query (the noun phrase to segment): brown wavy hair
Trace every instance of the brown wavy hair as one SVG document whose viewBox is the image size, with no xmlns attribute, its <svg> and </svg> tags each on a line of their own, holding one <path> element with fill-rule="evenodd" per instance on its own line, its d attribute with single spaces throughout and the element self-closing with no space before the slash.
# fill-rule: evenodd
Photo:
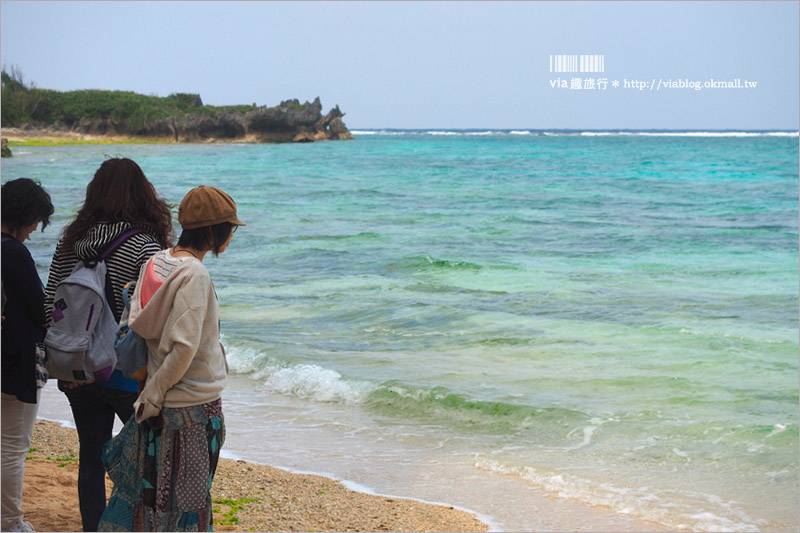
<svg viewBox="0 0 800 533">
<path fill-rule="evenodd" d="M 159 197 L 154 187 L 148 180 L 138 164 L 128 158 L 109 158 L 102 163 L 87 187 L 85 200 L 74 221 L 65 227 L 62 236 L 62 245 L 70 247 L 84 235 L 92 225 L 102 222 L 113 223 L 123 221 L 154 235 L 163 248 L 169 248 L 174 240 L 171 210 L 172 206 Z"/>
</svg>

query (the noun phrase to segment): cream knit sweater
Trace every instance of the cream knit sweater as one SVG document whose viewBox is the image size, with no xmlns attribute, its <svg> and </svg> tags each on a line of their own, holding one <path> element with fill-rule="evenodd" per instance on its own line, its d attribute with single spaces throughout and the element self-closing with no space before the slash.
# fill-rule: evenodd
<svg viewBox="0 0 800 533">
<path fill-rule="evenodd" d="M 177 408 L 203 404 L 218 399 L 227 381 L 228 367 L 223 346 L 219 339 L 219 307 L 208 271 L 198 259 L 182 258 L 180 265 L 173 270 L 142 309 L 139 289 L 147 272 L 146 265 L 142 270 L 131 303 L 129 326 L 146 340 L 148 348 L 147 378 L 145 387 L 134 404 L 136 420 L 140 422 L 159 414 L 162 407 Z M 170 253 L 166 250 L 158 253 Z"/>
</svg>

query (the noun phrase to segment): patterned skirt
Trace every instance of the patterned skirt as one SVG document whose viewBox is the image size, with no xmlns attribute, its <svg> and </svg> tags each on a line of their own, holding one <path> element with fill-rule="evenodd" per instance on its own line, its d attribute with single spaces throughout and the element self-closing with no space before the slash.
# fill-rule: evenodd
<svg viewBox="0 0 800 533">
<path fill-rule="evenodd" d="M 213 522 L 210 492 L 225 434 L 224 421 L 220 399 L 206 404 L 183 408 L 163 408 L 160 416 L 149 419 L 140 424 L 132 416 L 117 436 L 105 445 L 103 459 L 107 472 L 115 486 L 99 525 L 99 531 L 213 531 Z"/>
</svg>

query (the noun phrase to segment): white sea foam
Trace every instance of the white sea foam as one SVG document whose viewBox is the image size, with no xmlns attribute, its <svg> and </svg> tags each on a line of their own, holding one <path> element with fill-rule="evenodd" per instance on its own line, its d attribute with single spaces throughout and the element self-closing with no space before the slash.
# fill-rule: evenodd
<svg viewBox="0 0 800 533">
<path fill-rule="evenodd" d="M 611 419 L 592 418 L 594 419 L 589 420 L 589 425 L 582 427 L 578 427 L 569 432 L 566 436 L 568 439 L 579 430 L 583 432 L 583 441 L 577 445 L 565 448 L 567 450 L 576 450 L 590 444 L 593 436 L 598 427 L 606 422 L 613 420 Z"/>
<path fill-rule="evenodd" d="M 280 369 L 269 376 L 264 383 L 268 391 L 293 395 L 301 398 L 324 402 L 342 402 L 348 404 L 360 404 L 376 387 L 364 382 L 353 382 L 346 380 L 336 371 L 311 364 L 301 364 L 294 366 Z"/>
<path fill-rule="evenodd" d="M 782 424 L 775 424 L 773 428 L 773 431 L 764 438 L 768 438 L 772 437 L 777 434 L 781 433 L 787 429 L 787 426 Z"/>
<path fill-rule="evenodd" d="M 227 348 L 227 359 L 231 371 L 243 374 L 249 374 L 251 378 L 262 381 L 267 391 L 322 402 L 339 402 L 349 404 L 360 404 L 378 387 L 368 382 L 344 379 L 337 371 L 314 364 L 304 364 L 290 365 L 270 357 L 262 351 L 244 347 L 235 346 Z"/>
<path fill-rule="evenodd" d="M 571 130 L 558 131 L 536 130 L 479 130 L 475 131 L 463 130 L 391 130 L 378 129 L 374 130 L 351 130 L 354 135 L 420 135 L 443 136 L 479 136 L 498 135 L 561 136 L 579 136 L 594 137 L 619 136 L 670 137 L 798 137 L 800 132 L 794 131 L 648 131 L 626 130 L 593 130 L 589 131 Z"/>
<path fill-rule="evenodd" d="M 772 132 L 750 131 L 583 131 L 581 132 L 568 132 L 558 133 L 562 135 L 597 136 L 597 137 L 610 136 L 631 136 L 654 137 L 797 137 L 799 132 L 784 132 L 778 131 Z"/>
<path fill-rule="evenodd" d="M 764 132 L 742 131 L 689 131 L 687 132 L 638 132 L 634 135 L 647 136 L 667 136 L 690 137 L 768 137 L 772 136 L 779 137 L 797 137 L 799 132 Z"/>
<path fill-rule="evenodd" d="M 276 361 L 269 359 L 263 351 L 250 348 L 235 346 L 226 346 L 226 354 L 229 367 L 232 372 L 244 374 L 254 374 L 254 377 L 268 375 L 279 369 L 281 365 Z M 225 343 L 225 336 L 221 334 L 221 342 Z"/>
</svg>

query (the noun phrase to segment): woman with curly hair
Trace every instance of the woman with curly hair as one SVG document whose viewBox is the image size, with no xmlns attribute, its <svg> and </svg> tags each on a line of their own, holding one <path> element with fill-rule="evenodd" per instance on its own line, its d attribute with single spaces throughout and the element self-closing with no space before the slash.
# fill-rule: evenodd
<svg viewBox="0 0 800 533">
<path fill-rule="evenodd" d="M 48 324 L 52 323 L 55 290 L 58 284 L 70 274 L 79 261 L 97 257 L 123 233 L 138 230 L 108 255 L 105 260 L 108 270 L 107 293 L 113 314 L 118 322 L 125 306 L 120 294 L 126 283 L 137 279 L 141 267 L 157 252 L 170 246 L 174 237 L 170 206 L 160 198 L 138 164 L 128 158 L 113 158 L 104 161 L 87 187 L 85 200 L 74 221 L 65 227 L 54 255 L 45 292 L 45 311 Z M 59 387 L 68 398 L 77 429 L 80 444 L 78 489 L 83 531 L 96 531 L 99 520 L 106 506 L 104 467 L 102 461 L 102 447 L 111 437 L 115 415 L 125 422 L 131 417 L 138 392 L 137 380 L 124 378 L 119 370 L 114 372 L 108 381 L 85 384 L 59 381 Z"/>
<path fill-rule="evenodd" d="M 48 225 L 50 217 L 54 211 L 50 196 L 39 184 L 28 178 L 10 180 L 2 186 L 2 316 L 2 417 L 2 469 L 2 531 L 33 531 L 31 524 L 23 520 L 21 504 L 25 458 L 30 446 L 33 429 L 38 410 L 39 391 L 43 376 L 37 374 L 37 344 L 42 342 L 45 334 L 44 297 L 41 281 L 30 253 L 23 243 L 41 222 L 42 230 Z"/>
</svg>

